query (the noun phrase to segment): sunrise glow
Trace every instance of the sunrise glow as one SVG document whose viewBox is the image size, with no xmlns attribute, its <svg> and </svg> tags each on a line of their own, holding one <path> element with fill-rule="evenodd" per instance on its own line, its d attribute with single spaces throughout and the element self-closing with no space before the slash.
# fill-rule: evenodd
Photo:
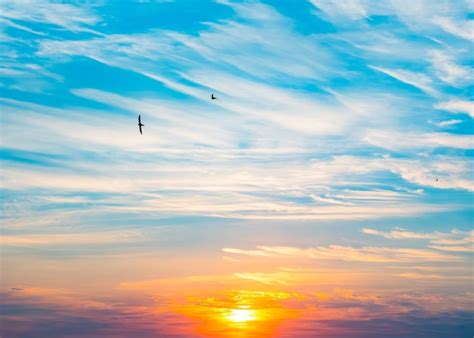
<svg viewBox="0 0 474 338">
<path fill-rule="evenodd" d="M 248 309 L 231 309 L 230 312 L 225 318 L 230 321 L 239 323 L 241 322 L 245 322 L 252 321 L 256 319 L 255 312 L 254 310 Z"/>
</svg>

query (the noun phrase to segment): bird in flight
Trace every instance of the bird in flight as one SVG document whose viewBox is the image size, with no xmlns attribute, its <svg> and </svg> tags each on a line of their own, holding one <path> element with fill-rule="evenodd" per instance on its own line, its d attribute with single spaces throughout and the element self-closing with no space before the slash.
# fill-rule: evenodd
<svg viewBox="0 0 474 338">
<path fill-rule="evenodd" d="M 139 114 L 138 119 L 138 123 L 140 134 L 142 134 L 142 127 L 145 125 L 141 123 L 141 117 Z"/>
<path fill-rule="evenodd" d="M 218 98 L 214 96 L 214 94 L 211 94 L 211 100 L 215 100 Z"/>
</svg>

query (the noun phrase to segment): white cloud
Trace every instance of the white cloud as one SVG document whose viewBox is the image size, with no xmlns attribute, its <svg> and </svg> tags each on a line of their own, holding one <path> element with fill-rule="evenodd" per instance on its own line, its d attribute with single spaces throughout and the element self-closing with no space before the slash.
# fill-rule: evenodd
<svg viewBox="0 0 474 338">
<path fill-rule="evenodd" d="M 339 1 L 335 0 L 310 0 L 311 3 L 322 11 L 333 20 L 342 21 L 343 19 L 358 20 L 366 18 L 368 15 L 370 10 L 368 5 L 366 1 L 356 0 Z"/>
<path fill-rule="evenodd" d="M 455 119 L 451 119 L 449 120 L 441 121 L 437 123 L 433 123 L 440 127 L 446 127 L 458 124 L 462 122 L 462 120 Z"/>
<path fill-rule="evenodd" d="M 278 163 L 279 153 L 256 153 L 257 158 L 247 157 L 252 153 L 234 152 L 231 158 L 211 150 L 196 156 L 194 161 L 188 157 L 189 151 L 161 153 L 158 167 L 155 157 L 137 164 L 127 159 L 127 154 L 122 160 L 114 162 L 114 172 L 111 176 L 109 163 L 84 163 L 75 165 L 77 172 L 70 172 L 67 167 L 50 170 L 18 166 L 4 168 L 4 186 L 11 189 L 39 188 L 60 191 L 98 191 L 128 194 L 129 207 L 115 204 L 115 211 L 129 209 L 159 213 L 207 215 L 221 217 L 257 219 L 350 219 L 376 218 L 447 210 L 447 206 L 420 203 L 420 194 L 416 191 L 387 190 L 378 188 L 375 174 L 383 170 L 403 171 L 409 169 L 419 172 L 417 163 L 406 163 L 389 159 L 367 160 L 350 157 L 340 157 L 327 161 L 307 162 L 289 160 L 283 168 Z M 297 200 L 302 197 L 313 198 L 323 196 L 318 201 L 302 203 Z M 167 156 L 174 160 L 186 161 L 187 165 L 183 166 L 178 163 L 169 163 Z M 164 191 L 159 195 L 140 195 L 145 192 L 158 191 Z M 263 167 L 259 164 L 262 159 L 271 163 Z M 360 191 L 361 176 L 366 187 Z M 347 176 L 347 167 L 352 167 L 351 175 Z M 434 174 L 424 173 L 427 179 Z M 342 183 L 346 188 L 339 188 Z M 443 182 L 448 180 L 441 176 Z M 454 169 L 450 167 L 444 171 Z"/>
<path fill-rule="evenodd" d="M 456 230 L 453 230 L 451 233 L 455 236 L 451 236 L 451 238 L 444 238 L 437 239 L 432 241 L 432 243 L 440 245 L 456 245 L 469 244 L 473 242 L 474 240 L 474 230 L 468 231 L 468 232 Z M 452 238 L 457 236 L 459 238 Z"/>
<path fill-rule="evenodd" d="M 432 250 L 423 249 L 401 248 L 369 247 L 363 247 L 359 248 L 335 245 L 332 245 L 324 247 L 304 248 L 280 246 L 258 246 L 253 250 L 230 248 L 223 248 L 222 250 L 227 253 L 252 256 L 269 257 L 280 257 L 318 259 L 341 260 L 345 261 L 379 263 L 412 262 L 424 262 L 437 261 L 441 262 L 462 261 L 462 257 L 440 253 Z"/>
<path fill-rule="evenodd" d="M 46 190 L 121 192 L 129 195 L 130 206 L 116 206 L 117 210 L 146 210 L 158 212 L 264 219 L 350 219 L 373 218 L 448 210 L 452 207 L 422 203 L 416 188 L 405 189 L 382 187 L 378 175 L 398 174 L 412 184 L 449 189 L 473 189 L 466 160 L 455 157 L 412 158 L 413 151 L 428 151 L 438 147 L 469 149 L 473 146 L 468 136 L 416 130 L 408 133 L 396 129 L 396 121 L 411 114 L 413 109 L 427 107 L 410 98 L 400 98 L 388 88 L 332 88 L 331 81 L 335 79 L 353 83 L 364 74 L 344 62 L 339 50 L 327 46 L 351 40 L 336 34 L 300 34 L 293 22 L 270 7 L 256 3 L 239 4 L 224 2 L 236 12 L 232 18 L 208 24 L 196 34 L 157 30 L 133 34 L 111 34 L 99 37 L 68 40 L 42 39 L 36 56 L 62 62 L 73 56 L 83 56 L 113 67 L 130 70 L 154 80 L 175 91 L 186 94 L 186 100 L 156 97 L 152 94 L 123 95 L 93 88 L 76 88 L 71 91 L 74 96 L 107 105 L 102 111 L 74 107 L 59 108 L 11 100 L 2 100 L 4 121 L 8 124 L 1 142 L 5 148 L 68 155 L 69 169 L 62 161 L 57 168 L 48 170 L 9 163 L 4 170 L 5 186 L 14 189 L 42 188 Z M 67 22 L 57 14 L 45 19 L 41 7 L 28 15 L 32 22 L 48 22 L 64 29 L 84 31 L 101 22 L 86 5 L 80 11 L 71 4 L 65 12 L 78 18 Z M 366 2 L 320 3 L 326 12 L 336 16 L 339 10 L 354 20 L 362 20 L 368 15 L 387 12 L 386 5 L 368 6 Z M 437 84 L 428 75 L 415 73 L 392 65 L 373 68 L 432 94 L 436 92 Z M 403 159 L 379 158 L 371 156 L 339 156 L 354 151 L 365 153 L 371 145 L 403 151 L 409 156 Z M 406 46 L 407 41 L 393 32 L 385 32 L 378 41 L 393 41 L 388 46 L 378 42 L 375 47 L 391 53 L 395 46 Z M 144 136 L 137 137 L 136 114 L 142 114 L 146 126 Z M 93 151 L 99 158 L 96 162 L 84 161 L 82 152 Z M 456 82 L 456 71 L 450 68 L 442 76 Z M 55 75 L 33 67 L 43 77 L 58 80 Z M 323 90 L 317 93 L 303 89 L 311 83 Z M 153 190 L 163 190 L 162 196 L 146 197 Z M 12 6 L 8 21 L 19 17 Z M 216 93 L 220 100 L 209 102 L 210 92 Z M 438 166 L 437 161 L 449 161 L 453 166 Z M 19 113 L 23 118 L 23 125 L 14 124 Z M 374 64 L 366 53 L 363 64 Z M 416 42 L 407 43 L 414 49 L 422 50 Z M 114 161 L 101 155 L 115 153 Z M 18 69 L 8 66 L 7 73 Z"/>
<path fill-rule="evenodd" d="M 442 17 L 436 17 L 433 21 L 437 24 L 444 30 L 449 33 L 459 37 L 470 41 L 474 41 L 474 20 L 459 20 L 461 19 L 453 20 L 452 18 Z"/>
<path fill-rule="evenodd" d="M 474 247 L 472 242 L 471 241 L 471 245 L 461 246 L 443 246 L 431 245 L 430 248 L 437 249 L 437 250 L 455 252 L 474 252 Z"/>
<path fill-rule="evenodd" d="M 321 10 L 331 21 L 336 23 L 341 26 L 348 26 L 356 21 L 363 21 L 373 15 L 394 16 L 411 30 L 418 33 L 422 33 L 432 35 L 439 35 L 443 31 L 463 39 L 473 40 L 473 20 L 465 20 L 465 13 L 469 12 L 469 2 L 443 0 L 434 2 L 427 0 L 418 0 L 408 2 L 404 0 L 382 0 L 378 1 L 358 0 L 343 1 L 329 0 L 309 0 L 313 5 Z"/>
<path fill-rule="evenodd" d="M 12 23 L 13 27 L 30 31 L 28 28 L 16 25 L 14 20 L 54 25 L 55 26 L 75 32 L 86 32 L 97 33 L 89 27 L 96 25 L 101 19 L 93 12 L 89 6 L 77 6 L 73 4 L 42 1 L 19 0 L 21 1 L 0 1 L 0 16 L 9 20 L 3 20 L 7 24 Z M 41 35 L 41 32 L 35 32 L 33 33 Z"/>
<path fill-rule="evenodd" d="M 463 189 L 471 191 L 474 191 L 474 183 L 472 179 L 471 168 L 470 170 L 471 164 L 469 160 L 463 160 L 451 158 L 451 160 L 444 157 L 439 157 L 431 161 L 397 162 L 398 161 L 393 162 L 393 171 L 399 174 L 404 179 L 410 182 L 420 185 L 427 186 L 439 189 Z M 444 160 L 453 162 L 443 162 Z"/>
<path fill-rule="evenodd" d="M 408 272 L 404 272 L 406 273 L 402 273 L 396 274 L 396 276 L 409 279 L 422 280 L 437 280 L 458 281 L 467 281 L 471 280 L 471 276 L 457 276 L 438 274 L 430 273 Z"/>
<path fill-rule="evenodd" d="M 431 248 L 443 251 L 460 252 L 474 252 L 474 229 L 468 232 L 458 231 L 453 232 L 454 236 L 447 237 L 438 239 L 431 241 L 432 245 L 430 246 Z"/>
<path fill-rule="evenodd" d="M 402 69 L 389 69 L 382 67 L 374 66 L 370 66 L 371 68 L 388 75 L 402 82 L 410 85 L 422 90 L 423 91 L 428 94 L 435 96 L 439 93 L 434 88 L 432 79 L 423 73 L 418 73 Z"/>
<path fill-rule="evenodd" d="M 431 148 L 444 147 L 464 149 L 472 149 L 474 146 L 474 138 L 470 135 L 465 135 L 445 133 L 424 133 L 402 132 L 391 130 L 370 130 L 366 132 L 365 141 L 369 143 L 385 149 L 398 150 L 402 149 L 411 150 L 417 150 L 421 148 Z"/>
<path fill-rule="evenodd" d="M 389 239 L 426 239 L 430 241 L 430 248 L 443 251 L 462 252 L 469 252 L 474 251 L 474 231 L 466 232 L 457 230 L 453 230 L 448 233 L 435 232 L 431 233 L 421 233 L 413 232 L 402 229 L 398 229 L 385 232 L 374 229 L 367 228 L 363 228 L 362 232 L 367 234 L 379 236 Z"/>
<path fill-rule="evenodd" d="M 456 100 L 449 100 L 449 101 L 438 103 L 435 107 L 435 108 L 448 111 L 449 112 L 456 114 L 463 113 L 465 113 L 474 118 L 474 102 L 470 101 Z"/>
<path fill-rule="evenodd" d="M 167 61 L 172 63 L 183 71 L 192 68 L 204 71 L 222 69 L 229 71 L 229 66 L 235 67 L 243 74 L 266 78 L 278 77 L 309 78 L 324 78 L 333 75 L 337 70 L 338 61 L 327 48 L 322 48 L 322 42 L 315 37 L 304 37 L 293 30 L 291 22 L 269 6 L 255 4 L 231 4 L 240 16 L 258 12 L 256 17 L 240 17 L 244 22 L 230 20 L 217 23 L 207 23 L 209 28 L 200 32 L 197 36 L 167 31 L 154 30 L 140 34 L 115 34 L 96 39 L 73 41 L 42 40 L 38 55 L 57 58 L 63 55 L 82 55 L 106 64 L 133 70 L 140 73 L 148 73 L 168 77 L 172 72 L 165 72 L 159 65 Z M 259 53 L 255 52 L 255 45 L 259 45 Z"/>
<path fill-rule="evenodd" d="M 390 239 L 433 239 L 442 238 L 446 236 L 446 234 L 440 233 L 420 233 L 412 232 L 401 229 L 392 230 L 389 232 L 385 232 L 374 229 L 367 228 L 363 228 L 362 231 L 364 233 L 379 236 Z"/>
<path fill-rule="evenodd" d="M 467 84 L 471 81 L 472 77 L 472 69 L 465 67 L 461 66 L 455 62 L 452 56 L 446 52 L 439 50 L 434 50 L 429 53 L 431 62 L 435 71 L 436 76 L 443 81 L 451 85 L 456 86 L 461 86 Z"/>
<path fill-rule="evenodd" d="M 5 246 L 24 246 L 28 247 L 39 246 L 63 245 L 67 246 L 72 245 L 97 245 L 127 242 L 141 240 L 143 237 L 141 232 L 134 230 L 122 230 L 118 231 L 109 231 L 80 233 L 67 233 L 61 234 L 57 233 L 49 234 L 8 235 L 0 235 L 0 243 Z"/>
<path fill-rule="evenodd" d="M 311 96 L 277 88 L 232 76 L 225 76 L 221 74 L 200 72 L 188 74 L 186 78 L 207 87 L 214 89 L 223 94 L 223 101 L 216 103 L 224 108 L 260 121 L 269 121 L 279 127 L 306 134 L 336 134 L 349 127 L 352 119 L 349 112 L 334 104 L 323 103 L 319 100 L 311 98 Z"/>
</svg>

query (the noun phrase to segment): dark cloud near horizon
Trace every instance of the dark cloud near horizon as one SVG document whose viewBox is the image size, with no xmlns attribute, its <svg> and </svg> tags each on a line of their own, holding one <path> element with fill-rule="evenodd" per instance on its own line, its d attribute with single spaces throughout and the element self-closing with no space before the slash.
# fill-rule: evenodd
<svg viewBox="0 0 474 338">
<path fill-rule="evenodd" d="M 140 312 L 133 306 L 107 309 L 67 308 L 53 304 L 38 303 L 32 298 L 17 299 L 9 295 L 2 294 L 0 336 L 12 338 L 34 338 L 85 337 L 89 338 L 110 337 L 139 337 L 144 338 L 159 337 L 168 338 L 191 337 L 192 328 L 189 321 L 171 312 L 165 312 L 158 314 L 144 311 Z M 384 306 L 369 304 L 365 306 L 360 302 L 346 302 L 336 302 L 334 308 L 327 304 L 323 308 L 344 310 L 358 308 L 368 310 L 372 315 L 366 319 L 354 319 L 310 320 L 291 322 L 280 327 L 281 337 L 310 337 L 327 338 L 340 337 L 363 338 L 390 337 L 451 338 L 466 338 L 474 336 L 474 311 L 455 311 L 432 314 L 425 310 L 420 309 L 396 314 L 384 313 Z M 373 314 L 374 310 L 380 311 L 378 315 Z"/>
</svg>

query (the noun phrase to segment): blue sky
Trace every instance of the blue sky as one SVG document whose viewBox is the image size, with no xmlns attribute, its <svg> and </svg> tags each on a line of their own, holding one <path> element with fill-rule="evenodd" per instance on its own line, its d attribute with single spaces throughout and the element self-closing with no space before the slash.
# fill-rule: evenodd
<svg viewBox="0 0 474 338">
<path fill-rule="evenodd" d="M 124 2 L 0 2 L 0 49 L 2 205 L 3 283 L 7 295 L 12 288 L 70 288 L 79 292 L 65 276 L 53 282 L 42 275 L 63 269 L 74 260 L 92 285 L 101 285 L 98 271 L 87 268 L 88 259 L 112 260 L 110 287 L 132 280 L 153 280 L 170 276 L 230 274 L 236 278 L 262 282 L 262 274 L 272 277 L 278 269 L 326 269 L 333 262 L 343 270 L 349 262 L 355 270 L 394 276 L 394 286 L 416 293 L 407 282 L 425 283 L 426 290 L 464 311 L 462 297 L 472 297 L 472 208 L 474 184 L 472 172 L 474 103 L 472 78 L 474 27 L 472 2 L 466 1 L 370 1 L 366 0 L 234 1 L 175 1 Z M 126 277 L 110 257 L 136 257 L 170 257 L 179 264 L 200 256 L 198 267 L 180 271 L 168 266 L 158 270 L 136 269 Z M 269 259 L 256 268 L 245 259 Z M 139 113 L 145 126 L 141 136 L 136 124 Z M 455 284 L 459 293 L 445 292 Z M 213 92 L 219 99 L 209 100 Z"/>
</svg>

